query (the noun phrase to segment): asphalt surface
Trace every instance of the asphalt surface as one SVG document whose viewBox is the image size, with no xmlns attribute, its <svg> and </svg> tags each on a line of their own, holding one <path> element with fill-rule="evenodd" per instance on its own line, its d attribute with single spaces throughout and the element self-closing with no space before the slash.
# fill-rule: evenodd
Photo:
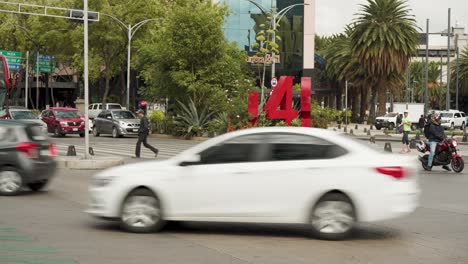
<svg viewBox="0 0 468 264">
<path fill-rule="evenodd" d="M 404 218 L 371 224 L 359 224 L 349 240 L 331 242 L 308 238 L 306 227 L 291 225 L 193 223 L 171 224 L 160 233 L 139 235 L 122 232 L 116 223 L 95 219 L 82 212 L 87 208 L 88 198 L 87 188 L 95 171 L 59 170 L 47 191 L 36 193 L 26 192 L 16 197 L 0 197 L 0 263 L 56 264 L 97 263 L 139 264 L 156 263 L 311 263 L 453 263 L 468 264 L 468 201 L 466 189 L 468 185 L 468 173 L 457 174 L 436 169 L 430 173 L 421 173 L 420 180 L 422 190 L 421 205 L 414 213 Z M 160 147 L 163 156 L 169 156 L 196 143 L 189 141 L 151 139 L 150 143 Z M 116 145 L 124 145 L 119 155 L 130 156 L 136 139 L 123 139 L 117 144 L 110 138 L 96 139 L 97 150 L 102 149 L 112 141 Z M 56 141 L 65 146 L 81 140 L 78 138 L 63 138 Z M 149 157 L 151 152 L 145 152 Z"/>
</svg>

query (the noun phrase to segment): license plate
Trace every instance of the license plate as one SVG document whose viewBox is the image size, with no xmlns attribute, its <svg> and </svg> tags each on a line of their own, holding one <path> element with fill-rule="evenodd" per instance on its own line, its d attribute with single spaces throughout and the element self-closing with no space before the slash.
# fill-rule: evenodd
<svg viewBox="0 0 468 264">
<path fill-rule="evenodd" d="M 73 128 L 73 131 L 78 131 L 78 128 Z"/>
<path fill-rule="evenodd" d="M 133 132 L 138 132 L 138 129 L 133 129 Z"/>
</svg>

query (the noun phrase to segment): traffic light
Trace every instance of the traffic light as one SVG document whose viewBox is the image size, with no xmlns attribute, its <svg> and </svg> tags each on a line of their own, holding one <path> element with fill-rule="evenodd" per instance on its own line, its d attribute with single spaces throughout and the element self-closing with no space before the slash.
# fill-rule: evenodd
<svg viewBox="0 0 468 264">
<path fill-rule="evenodd" d="M 84 21 L 83 16 L 84 18 L 84 11 L 82 10 L 67 10 L 66 13 L 66 15 L 72 22 L 82 24 Z M 90 23 L 99 21 L 99 14 L 98 12 L 88 11 L 88 22 L 90 22 Z"/>
</svg>

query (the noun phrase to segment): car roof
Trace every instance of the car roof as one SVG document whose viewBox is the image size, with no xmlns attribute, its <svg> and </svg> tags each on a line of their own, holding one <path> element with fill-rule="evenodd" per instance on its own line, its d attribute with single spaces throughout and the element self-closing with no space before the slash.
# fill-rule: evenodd
<svg viewBox="0 0 468 264">
<path fill-rule="evenodd" d="M 61 107 L 51 107 L 47 110 L 60 111 L 72 111 L 79 110 L 75 108 Z"/>
</svg>

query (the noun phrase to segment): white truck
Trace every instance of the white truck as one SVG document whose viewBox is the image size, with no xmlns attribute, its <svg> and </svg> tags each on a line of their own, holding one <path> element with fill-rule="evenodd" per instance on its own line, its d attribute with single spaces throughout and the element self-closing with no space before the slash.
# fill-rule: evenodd
<svg viewBox="0 0 468 264">
<path fill-rule="evenodd" d="M 383 116 L 377 117 L 375 122 L 375 126 L 377 130 L 384 128 L 388 128 L 389 130 L 393 130 L 397 123 L 397 119 L 398 115 L 402 114 L 406 111 L 408 112 L 408 116 L 412 124 L 412 130 L 416 129 L 419 127 L 418 123 L 421 115 L 424 115 L 424 104 L 420 103 L 393 103 L 393 111 L 388 113 Z M 391 107 L 387 107 L 388 110 Z"/>
<path fill-rule="evenodd" d="M 121 109 L 125 109 L 119 104 L 115 103 L 106 103 L 103 108 L 103 106 L 102 103 L 97 103 L 89 105 L 89 118 L 92 119 L 96 118 L 100 112 L 101 112 L 104 110 Z"/>
</svg>

